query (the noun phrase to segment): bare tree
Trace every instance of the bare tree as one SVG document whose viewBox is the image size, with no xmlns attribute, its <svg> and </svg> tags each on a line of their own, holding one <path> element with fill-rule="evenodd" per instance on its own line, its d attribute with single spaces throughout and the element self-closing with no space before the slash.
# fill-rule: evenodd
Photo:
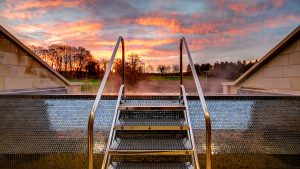
<svg viewBox="0 0 300 169">
<path fill-rule="evenodd" d="M 153 66 L 151 65 L 147 65 L 146 67 L 146 71 L 149 72 L 153 72 L 154 70 Z"/>
<path fill-rule="evenodd" d="M 165 73 L 166 69 L 166 65 L 158 65 L 157 67 L 157 71 L 161 73 L 161 75 Z"/>
<path fill-rule="evenodd" d="M 86 71 L 85 68 L 86 65 L 92 56 L 88 50 L 87 50 L 83 47 L 78 47 L 78 48 L 66 45 L 60 44 L 53 44 L 49 46 L 48 45 L 48 49 L 42 47 L 36 46 L 31 46 L 31 49 L 47 63 L 55 69 L 61 73 L 66 76 L 72 77 L 74 76 L 73 72 L 76 72 L 76 76 L 78 77 L 82 75 L 83 71 Z"/>
<path fill-rule="evenodd" d="M 130 54 L 129 54 L 127 58 L 129 66 L 131 70 L 132 71 L 134 72 L 139 71 L 139 70 L 142 65 L 142 61 L 141 61 L 139 56 L 137 54 L 133 53 L 132 53 Z"/>
<path fill-rule="evenodd" d="M 180 70 L 179 65 L 174 64 L 173 66 L 172 64 L 172 72 L 175 73 L 179 73 L 179 68 Z"/>
<path fill-rule="evenodd" d="M 167 65 L 165 71 L 166 73 L 170 73 L 171 68 L 170 65 Z"/>
</svg>

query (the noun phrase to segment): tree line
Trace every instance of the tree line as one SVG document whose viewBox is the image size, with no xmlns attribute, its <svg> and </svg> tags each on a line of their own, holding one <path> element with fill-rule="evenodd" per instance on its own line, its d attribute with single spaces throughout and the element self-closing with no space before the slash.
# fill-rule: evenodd
<svg viewBox="0 0 300 169">
<path fill-rule="evenodd" d="M 202 76 L 206 76 L 206 75 L 210 77 L 221 78 L 229 79 L 233 80 L 237 78 L 247 71 L 250 68 L 257 62 L 259 62 L 257 60 L 248 62 L 244 60 L 245 61 L 229 62 L 218 62 L 218 61 L 213 64 L 207 63 L 199 65 L 198 63 L 194 64 L 195 69 L 198 75 Z M 167 65 L 158 65 L 157 68 L 157 72 L 161 74 L 162 75 L 178 75 L 180 70 L 179 65 L 171 65 L 173 66 Z M 184 75 L 191 76 L 192 74 L 191 68 L 189 63 L 183 72 Z"/>
<path fill-rule="evenodd" d="M 31 46 L 31 49 L 43 60 L 47 63 L 53 68 L 60 73 L 65 77 L 69 79 L 82 78 L 100 78 L 103 76 L 109 61 L 107 59 L 95 60 L 90 51 L 82 47 L 76 47 L 67 45 L 59 44 L 53 44 L 46 48 L 38 46 Z M 146 65 L 137 54 L 132 53 L 126 56 L 125 67 L 125 71 L 126 79 L 128 83 L 134 83 L 143 78 L 142 74 L 147 74 L 162 75 L 166 76 L 171 75 L 179 75 L 179 65 L 175 64 L 173 65 L 167 65 L 163 64 L 157 65 L 156 69 L 151 65 Z M 234 79 L 238 78 L 241 75 L 257 62 L 257 60 L 250 62 L 245 61 L 229 62 L 216 62 L 213 64 L 208 63 L 202 64 L 194 64 L 197 74 L 201 76 L 206 76 L 219 78 Z M 122 75 L 122 63 L 121 59 L 116 59 L 113 65 L 112 71 L 118 73 L 116 74 Z M 186 65 L 184 72 L 184 75 L 188 76 L 192 75 L 190 65 Z"/>
<path fill-rule="evenodd" d="M 98 61 L 94 59 L 89 50 L 88 50 L 83 47 L 75 47 L 67 45 L 59 44 L 54 44 L 52 45 L 51 45 L 46 48 L 38 46 L 30 46 L 31 50 L 36 53 L 39 57 L 54 69 L 60 73 L 67 78 L 83 78 L 86 74 L 88 71 L 91 75 L 96 74 L 100 72 L 100 69 Z"/>
<path fill-rule="evenodd" d="M 89 50 L 88 50 L 83 47 L 76 47 L 67 45 L 59 44 L 53 44 L 46 48 L 39 46 L 30 46 L 31 50 L 37 54 L 40 58 L 57 71 L 65 77 L 69 79 L 84 78 L 101 78 L 104 74 L 108 64 L 109 60 L 105 59 L 97 60 L 93 57 Z M 132 53 L 126 57 L 125 66 L 125 70 L 126 80 L 130 83 L 134 83 L 143 77 L 138 75 L 145 73 L 146 69 L 145 63 L 141 61 L 140 57 L 136 54 Z M 116 59 L 113 64 L 112 71 L 120 75 L 122 74 L 122 63 L 121 59 Z M 148 65 L 148 68 L 153 69 L 152 66 Z"/>
</svg>

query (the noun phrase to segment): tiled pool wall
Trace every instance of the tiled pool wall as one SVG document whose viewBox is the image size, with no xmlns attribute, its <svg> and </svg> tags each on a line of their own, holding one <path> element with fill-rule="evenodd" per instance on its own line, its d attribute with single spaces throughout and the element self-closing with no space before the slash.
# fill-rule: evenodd
<svg viewBox="0 0 300 169">
<path fill-rule="evenodd" d="M 0 95 L 0 168 L 87 168 L 87 124 L 89 112 L 94 101 L 94 96 L 69 96 L 65 95 L 51 96 L 8 96 Z M 213 150 L 213 168 L 300 168 L 300 97 L 266 96 L 212 96 L 207 98 L 208 108 L 211 114 Z M 96 169 L 100 167 L 109 132 L 116 103 L 116 96 L 106 96 L 100 103 L 95 119 L 95 163 Z M 199 100 L 195 97 L 188 97 L 189 110 L 201 166 L 205 167 L 205 123 Z M 164 96 L 136 96 L 127 98 L 130 102 L 177 102 L 178 97 Z"/>
</svg>

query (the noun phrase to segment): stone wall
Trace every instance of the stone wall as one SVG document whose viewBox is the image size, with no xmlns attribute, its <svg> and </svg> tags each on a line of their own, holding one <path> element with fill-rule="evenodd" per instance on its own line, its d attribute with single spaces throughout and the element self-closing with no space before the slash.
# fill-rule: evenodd
<svg viewBox="0 0 300 169">
<path fill-rule="evenodd" d="M 223 86 L 223 90 L 227 93 L 236 94 L 239 90 L 244 88 L 247 89 L 255 89 L 253 90 L 260 89 L 278 91 L 282 92 L 282 93 L 294 91 L 299 94 L 300 90 L 300 39 L 296 41 L 281 52 L 266 64 L 245 80 L 237 86 L 225 85 Z"/>
<path fill-rule="evenodd" d="M 11 91 L 19 89 L 38 89 L 47 88 L 66 87 L 66 84 L 60 79 L 52 72 L 39 62 L 32 56 L 12 41 L 1 32 L 0 33 L 0 91 Z"/>
</svg>

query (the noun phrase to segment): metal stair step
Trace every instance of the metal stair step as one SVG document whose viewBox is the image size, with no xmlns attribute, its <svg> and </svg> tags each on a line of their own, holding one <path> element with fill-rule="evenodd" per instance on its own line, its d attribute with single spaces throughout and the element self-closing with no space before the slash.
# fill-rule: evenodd
<svg viewBox="0 0 300 169">
<path fill-rule="evenodd" d="M 118 139 L 114 140 L 110 146 L 111 149 L 114 150 L 190 150 L 192 146 L 191 145 L 190 141 L 186 139 L 174 139 L 170 138 L 152 139 L 140 139 L 136 138 L 138 139 Z"/>
<path fill-rule="evenodd" d="M 193 169 L 192 165 L 189 163 L 112 163 L 109 168 L 110 169 Z"/>
<path fill-rule="evenodd" d="M 188 132 L 184 130 L 162 130 L 158 131 L 148 130 L 143 131 L 129 130 L 117 130 L 110 146 L 111 151 L 112 150 L 188 150 L 192 148 L 191 142 L 188 138 Z"/>
<path fill-rule="evenodd" d="M 189 130 L 189 126 L 185 120 L 183 119 L 121 119 L 117 121 L 114 127 L 114 130 Z"/>
<path fill-rule="evenodd" d="M 191 163 L 193 159 L 192 160 L 192 155 L 183 154 L 181 155 L 167 155 L 161 154 L 155 153 L 157 154 L 143 155 L 140 154 L 136 155 L 129 155 L 124 153 L 124 154 L 113 155 L 111 156 L 111 160 L 112 162 L 127 163 L 184 163 L 188 162 Z"/>
<path fill-rule="evenodd" d="M 176 111 L 176 110 L 180 111 L 181 110 L 185 110 L 185 106 L 183 104 L 177 103 L 142 103 L 130 102 L 126 102 L 122 104 L 121 104 L 118 109 L 121 110 L 125 110 L 129 111 L 140 110 L 157 111 L 158 110 L 172 110 Z"/>
</svg>

